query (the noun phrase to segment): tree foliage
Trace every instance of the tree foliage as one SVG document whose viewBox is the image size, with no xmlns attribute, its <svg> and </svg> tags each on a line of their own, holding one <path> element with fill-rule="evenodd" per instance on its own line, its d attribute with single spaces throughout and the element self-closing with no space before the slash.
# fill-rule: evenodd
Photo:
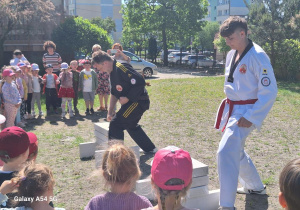
<svg viewBox="0 0 300 210">
<path fill-rule="evenodd" d="M 197 37 L 196 35 L 195 41 L 201 48 L 201 50 L 213 50 L 214 48 L 214 39 L 217 32 L 218 34 L 219 28 L 219 24 L 216 22 L 207 22 L 207 23 L 199 33 Z"/>
<path fill-rule="evenodd" d="M 228 51 L 230 51 L 231 48 L 226 44 L 225 38 L 219 35 L 217 39 L 214 40 L 214 43 L 217 47 L 219 51 L 223 53 L 223 60 L 225 60 L 225 57 Z"/>
<path fill-rule="evenodd" d="M 275 55 L 275 48 L 274 43 L 282 40 L 291 38 L 296 39 L 300 39 L 299 32 L 299 25 L 297 26 L 296 14 L 299 14 L 300 8 L 300 2 L 296 0 L 285 1 L 279 0 L 267 0 L 259 1 L 257 0 L 255 3 L 251 4 L 248 21 L 249 27 L 251 32 L 250 36 L 255 42 L 261 45 L 267 44 L 270 48 L 270 55 L 272 64 L 274 64 L 276 60 Z M 295 20 L 295 22 L 292 21 Z"/>
<path fill-rule="evenodd" d="M 275 53 L 276 61 L 273 65 L 274 71 L 277 79 L 295 81 L 296 78 L 300 79 L 299 77 L 300 75 L 300 41 L 291 39 L 285 39 L 284 41 L 276 42 L 274 44 Z M 270 51 L 270 46 L 266 44 L 266 52 Z"/>
<path fill-rule="evenodd" d="M 190 40 L 190 37 L 196 35 L 204 24 L 203 18 L 204 18 L 207 12 L 207 1 L 203 0 L 139 0 L 125 0 L 125 5 L 123 6 L 124 20 L 126 27 L 129 27 L 128 31 L 136 32 L 140 34 L 143 33 L 158 32 L 163 44 L 164 51 L 167 51 L 169 41 L 184 42 L 182 41 Z M 167 65 L 167 52 L 164 55 L 164 64 Z"/>
<path fill-rule="evenodd" d="M 59 14 L 55 14 L 55 7 L 50 0 L 20 0 L 16 1 L 8 0 L 0 0 L 0 26 L 1 30 L 0 35 L 0 64 L 3 65 L 3 59 L 4 43 L 10 33 L 14 30 L 14 32 L 21 35 L 25 35 L 25 32 L 30 33 L 29 29 L 33 32 L 33 29 L 46 29 L 45 25 L 49 28 L 55 24 L 55 19 Z"/>
<path fill-rule="evenodd" d="M 90 20 L 91 23 L 97 25 L 99 27 L 104 29 L 109 35 L 112 32 L 116 32 L 116 25 L 114 21 L 111 17 L 106 17 L 108 18 L 103 19 L 100 17 L 95 17 Z"/>
<path fill-rule="evenodd" d="M 81 17 L 72 17 L 68 18 L 52 32 L 52 40 L 57 44 L 57 50 L 61 55 L 64 61 L 69 61 L 74 59 L 74 55 L 76 51 L 78 52 L 82 52 L 86 55 L 90 53 L 93 45 L 96 44 L 100 44 L 103 50 L 105 51 L 108 49 L 110 49 L 113 42 L 111 38 L 104 29 L 100 28 L 95 25 L 90 23 L 90 21 Z"/>
</svg>

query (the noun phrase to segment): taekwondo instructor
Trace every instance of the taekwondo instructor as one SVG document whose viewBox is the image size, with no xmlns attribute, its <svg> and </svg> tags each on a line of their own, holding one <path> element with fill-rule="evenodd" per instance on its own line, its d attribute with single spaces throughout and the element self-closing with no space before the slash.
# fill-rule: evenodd
<svg viewBox="0 0 300 210">
<path fill-rule="evenodd" d="M 131 65 L 127 63 L 120 63 L 113 59 L 110 55 L 105 52 L 100 50 L 93 53 L 92 58 L 93 66 L 100 71 L 110 73 L 111 89 L 111 97 L 107 116 L 107 120 L 110 121 L 109 132 L 109 140 L 124 140 L 124 130 L 126 130 L 132 138 L 144 152 L 151 152 L 155 153 L 157 150 L 155 146 L 143 130 L 138 123 L 145 111 L 149 109 L 150 103 L 149 97 L 146 89 L 145 88 L 145 81 L 143 77 L 133 69 Z M 114 110 L 117 101 L 122 105 L 120 109 L 115 115 Z"/>
<path fill-rule="evenodd" d="M 277 91 L 277 85 L 273 70 L 269 58 L 262 48 L 247 38 L 247 24 L 244 18 L 233 16 L 226 19 L 220 27 L 220 35 L 225 38 L 227 44 L 232 50 L 227 54 L 225 70 L 225 76 L 224 91 L 227 97 L 221 104 L 216 119 L 215 127 L 223 132 L 222 138 L 219 144 L 217 155 L 219 180 L 220 184 L 220 210 L 235 210 L 234 206 L 236 193 L 249 194 L 266 194 L 266 190 L 254 165 L 249 156 L 244 150 L 245 141 L 248 135 L 256 128 L 259 130 L 263 121 L 267 115 L 276 99 Z M 238 189 L 238 179 L 243 187 Z"/>
</svg>

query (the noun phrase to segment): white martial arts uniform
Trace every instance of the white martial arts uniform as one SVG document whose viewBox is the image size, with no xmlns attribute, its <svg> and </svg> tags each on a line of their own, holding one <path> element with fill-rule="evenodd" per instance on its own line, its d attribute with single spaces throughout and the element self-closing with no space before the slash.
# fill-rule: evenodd
<svg viewBox="0 0 300 210">
<path fill-rule="evenodd" d="M 225 102 L 223 105 L 225 105 L 222 116 L 219 120 L 221 130 L 225 127 L 222 138 L 220 142 L 217 154 L 219 180 L 220 182 L 220 206 L 227 207 L 233 207 L 235 201 L 238 179 L 244 187 L 248 189 L 259 190 L 263 189 L 263 185 L 254 165 L 249 156 L 244 150 L 245 140 L 252 130 L 256 128 L 259 130 L 263 121 L 270 110 L 276 98 L 277 92 L 277 85 L 273 70 L 269 58 L 260 46 L 253 43 L 253 46 L 241 60 L 234 71 L 233 77 L 234 79 L 233 83 L 226 81 L 229 75 L 231 63 L 234 56 L 235 50 L 231 50 L 228 54 L 226 60 L 225 80 L 224 91 L 228 99 L 232 101 L 243 101 L 253 99 L 258 99 L 254 103 L 242 105 L 234 105 L 231 115 L 228 120 L 229 110 L 229 104 Z M 242 116 L 253 124 L 250 128 L 238 127 L 237 122 Z M 227 119 L 228 121 L 226 126 Z"/>
</svg>

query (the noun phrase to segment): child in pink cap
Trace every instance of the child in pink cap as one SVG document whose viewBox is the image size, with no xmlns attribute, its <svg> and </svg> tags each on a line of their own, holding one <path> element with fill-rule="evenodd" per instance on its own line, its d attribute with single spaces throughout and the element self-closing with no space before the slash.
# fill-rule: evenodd
<svg viewBox="0 0 300 210">
<path fill-rule="evenodd" d="M 182 210 L 197 210 L 193 209 L 185 208 L 181 203 L 181 198 L 185 197 L 188 191 L 191 186 L 192 180 L 192 174 L 193 170 L 192 161 L 189 153 L 188 152 L 174 146 L 170 146 L 159 150 L 155 155 L 152 166 L 151 171 L 151 179 L 152 185 L 155 190 L 158 203 L 155 207 L 146 208 L 149 210 L 171 210 L 175 209 Z"/>
</svg>

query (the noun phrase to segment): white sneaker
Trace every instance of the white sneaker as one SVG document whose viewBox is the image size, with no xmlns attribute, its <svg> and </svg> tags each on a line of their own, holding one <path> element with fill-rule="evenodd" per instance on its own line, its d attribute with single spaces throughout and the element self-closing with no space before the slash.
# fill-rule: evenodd
<svg viewBox="0 0 300 210">
<path fill-rule="evenodd" d="M 34 118 L 35 116 L 35 112 L 33 111 L 32 110 L 31 114 Z"/>
<path fill-rule="evenodd" d="M 65 115 L 67 115 L 63 112 L 62 111 L 61 117 L 64 118 L 65 118 Z"/>
<path fill-rule="evenodd" d="M 257 194 L 262 195 L 266 194 L 266 187 L 264 184 L 264 188 L 260 190 L 254 190 L 248 189 L 244 187 L 238 188 L 237 191 L 238 194 Z"/>
<path fill-rule="evenodd" d="M 40 111 L 39 114 L 39 116 L 43 116 L 44 115 L 42 111 Z"/>
<path fill-rule="evenodd" d="M 143 152 L 145 153 L 152 154 L 150 153 L 154 154 L 159 150 L 155 147 L 153 150 L 147 152 Z"/>
<path fill-rule="evenodd" d="M 29 119 L 33 119 L 34 117 L 30 114 L 26 114 L 28 115 L 24 115 L 24 119 L 28 120 Z"/>
</svg>

